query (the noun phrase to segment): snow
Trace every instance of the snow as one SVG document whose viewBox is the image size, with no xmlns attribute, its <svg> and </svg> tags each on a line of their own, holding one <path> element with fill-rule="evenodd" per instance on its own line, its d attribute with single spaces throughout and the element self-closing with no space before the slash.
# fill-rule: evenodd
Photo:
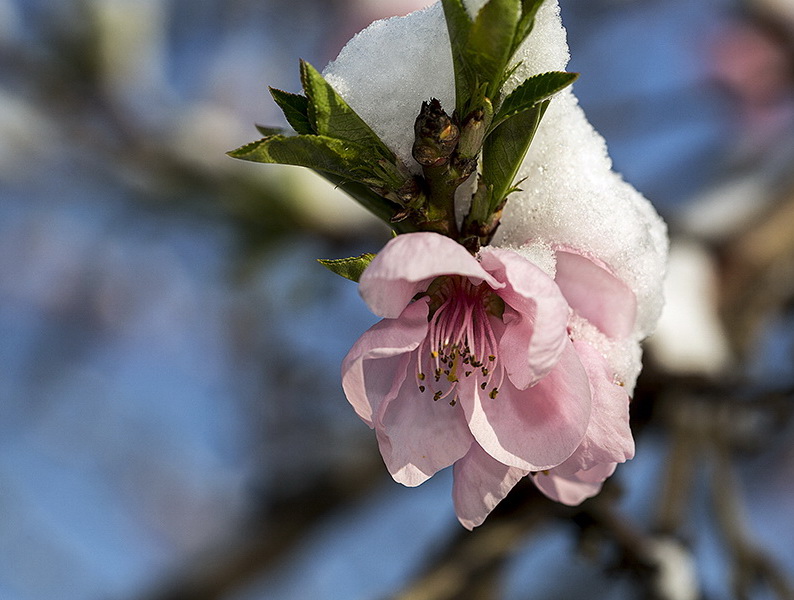
<svg viewBox="0 0 794 600">
<path fill-rule="evenodd" d="M 592 128 L 570 87 L 553 99 L 518 175 L 522 190 L 510 196 L 494 245 L 521 249 L 524 255 L 548 256 L 548 247 L 567 247 L 599 261 L 630 286 L 637 297 L 638 318 L 631 340 L 635 345 L 653 331 L 663 305 L 663 283 L 668 244 L 666 226 L 648 200 L 614 172 L 603 138 Z M 442 7 L 439 3 L 406 16 L 376 22 L 353 38 L 322 74 L 407 165 L 416 166 L 410 154 L 413 137 L 413 124 L 422 101 L 437 97 L 450 113 L 455 99 L 452 61 Z M 557 2 L 546 1 L 538 12 L 535 28 L 514 57 L 521 65 L 506 85 L 506 93 L 530 75 L 564 68 L 570 58 Z M 623 379 L 632 382 L 641 368 L 638 351 L 615 353 L 631 357 L 627 364 L 612 364 Z M 595 332 L 589 337 L 587 328 L 580 328 L 584 339 L 602 347 L 605 343 Z M 477 10 L 484 0 L 468 0 L 469 10 Z"/>
</svg>

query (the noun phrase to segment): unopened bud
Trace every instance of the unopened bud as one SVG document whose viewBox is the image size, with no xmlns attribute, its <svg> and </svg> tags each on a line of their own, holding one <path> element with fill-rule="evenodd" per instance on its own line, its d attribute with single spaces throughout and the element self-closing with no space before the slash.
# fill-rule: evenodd
<svg viewBox="0 0 794 600">
<path fill-rule="evenodd" d="M 460 139 L 458 147 L 458 155 L 462 158 L 466 159 L 475 158 L 480 152 L 487 131 L 491 124 L 493 117 L 493 107 L 489 100 L 486 98 L 482 109 L 477 109 L 468 114 L 463 121 L 461 128 Z"/>
<path fill-rule="evenodd" d="M 421 111 L 415 122 L 415 141 L 413 147 L 413 156 L 420 165 L 427 166 L 439 166 L 445 163 L 453 152 L 458 142 L 460 131 L 443 109 L 438 99 L 433 99 L 429 102 L 423 102 Z"/>
</svg>

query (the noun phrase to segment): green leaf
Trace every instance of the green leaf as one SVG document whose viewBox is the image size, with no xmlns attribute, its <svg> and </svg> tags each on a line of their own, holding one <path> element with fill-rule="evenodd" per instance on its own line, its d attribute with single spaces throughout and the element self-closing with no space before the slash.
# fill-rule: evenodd
<svg viewBox="0 0 794 600">
<path fill-rule="evenodd" d="M 521 0 L 489 0 L 480 10 L 474 19 L 471 18 L 462 0 L 442 0 L 451 46 L 456 86 L 456 109 L 462 119 L 472 110 L 479 108 L 484 97 L 494 100 L 498 94 L 508 65 L 513 53 L 514 39 L 521 17 Z"/>
<path fill-rule="evenodd" d="M 269 137 L 277 135 L 283 135 L 287 133 L 286 131 L 280 128 L 264 126 L 259 124 L 254 124 L 259 133 L 266 137 Z"/>
<path fill-rule="evenodd" d="M 312 65 L 301 60 L 301 78 L 308 101 L 308 108 L 307 115 L 317 134 L 348 141 L 364 146 L 378 153 L 379 156 L 392 162 L 396 162 L 395 155 L 369 126 L 346 102 Z"/>
<path fill-rule="evenodd" d="M 373 191 L 369 186 L 384 186 L 385 182 L 379 181 L 376 172 L 379 166 L 366 162 L 371 159 L 368 149 L 344 141 L 322 136 L 300 136 L 273 136 L 247 145 L 228 153 L 231 157 L 253 162 L 294 165 L 311 168 L 335 185 L 343 190 L 378 217 L 388 223 L 401 207 Z M 412 227 L 407 222 L 391 225 L 401 232 L 413 231 Z"/>
<path fill-rule="evenodd" d="M 514 37 L 521 17 L 521 7 L 520 0 L 489 0 L 480 10 L 471 28 L 468 43 L 468 52 L 480 82 L 487 83 L 486 96 L 493 100 L 498 93 L 504 71 L 512 55 Z"/>
<path fill-rule="evenodd" d="M 521 0 L 521 4 L 522 14 L 516 28 L 516 32 L 511 50 L 511 57 L 521 44 L 528 36 L 531 32 L 534 26 L 535 17 L 538 10 L 544 0 Z"/>
<path fill-rule="evenodd" d="M 504 70 L 502 78 L 500 84 L 500 91 L 504 87 L 509 78 L 516 72 L 523 62 L 524 61 L 519 61 L 508 68 Z"/>
<path fill-rule="evenodd" d="M 472 91 L 476 86 L 469 62 L 469 35 L 473 25 L 472 20 L 462 0 L 442 0 L 442 4 L 450 40 L 455 78 L 456 96 L 456 108 L 459 115 L 465 116 L 463 112 L 470 100 Z"/>
<path fill-rule="evenodd" d="M 492 212 L 513 189 L 513 183 L 540 122 L 550 101 L 546 100 L 507 119 L 486 138 L 483 148 L 483 178 L 485 185 L 491 189 L 490 208 Z"/>
<path fill-rule="evenodd" d="M 254 162 L 302 166 L 337 175 L 345 178 L 369 183 L 374 177 L 374 167 L 369 162 L 371 158 L 368 148 L 348 142 L 324 136 L 302 135 L 288 137 L 276 135 L 251 143 L 228 153 L 231 157 Z"/>
<path fill-rule="evenodd" d="M 299 134 L 303 134 L 308 135 L 317 133 L 311 123 L 308 116 L 308 110 L 309 104 L 308 99 L 304 96 L 287 92 L 271 87 L 270 92 L 274 100 L 282 110 L 290 126 Z"/>
<path fill-rule="evenodd" d="M 364 184 L 322 171 L 320 175 L 341 189 L 362 205 L 362 206 L 387 223 L 394 229 L 402 233 L 407 233 L 416 230 L 408 221 L 403 221 L 399 223 L 390 223 L 391 219 L 402 207 L 377 194 Z"/>
<path fill-rule="evenodd" d="M 331 271 L 354 282 L 358 282 L 363 272 L 372 261 L 376 255 L 371 253 L 366 253 L 356 257 L 338 259 L 317 259 L 317 261 Z"/>
<path fill-rule="evenodd" d="M 579 77 L 578 73 L 556 72 L 548 72 L 533 76 L 526 80 L 513 91 L 503 102 L 493 122 L 492 128 L 494 129 L 507 119 L 527 110 L 573 83 Z"/>
</svg>

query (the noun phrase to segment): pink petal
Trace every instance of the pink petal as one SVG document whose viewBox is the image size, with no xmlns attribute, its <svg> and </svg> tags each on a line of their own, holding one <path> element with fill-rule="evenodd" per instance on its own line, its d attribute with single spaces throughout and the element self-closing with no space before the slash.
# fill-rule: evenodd
<svg viewBox="0 0 794 600">
<path fill-rule="evenodd" d="M 585 438 L 572 456 L 554 470 L 561 474 L 568 475 L 583 470 L 591 469 L 596 463 L 620 463 L 633 457 L 634 453 L 634 443 L 629 424 L 629 397 L 624 388 L 616 384 L 612 372 L 603 356 L 587 343 L 576 341 L 574 346 L 588 374 L 592 391 L 592 408 L 590 420 Z"/>
<path fill-rule="evenodd" d="M 571 307 L 610 337 L 627 337 L 633 332 L 637 313 L 636 298 L 633 292 L 626 284 L 606 270 L 584 256 L 572 252 L 558 251 L 556 281 Z"/>
<path fill-rule="evenodd" d="M 505 310 L 504 321 L 507 326 L 499 346 L 499 358 L 513 384 L 520 389 L 525 389 L 550 372 L 558 361 L 568 340 L 567 327 L 570 309 L 558 286 L 549 276 L 534 264 L 513 252 L 494 248 L 486 248 L 481 253 L 481 265 L 506 286 L 497 293 L 509 307 Z"/>
<path fill-rule="evenodd" d="M 434 401 L 432 390 L 420 391 L 412 361 L 399 392 L 381 405 L 375 426 L 381 453 L 387 468 L 395 480 L 407 486 L 415 486 L 421 484 L 441 469 L 448 467 L 466 454 L 473 440 L 461 408 L 457 403 L 452 407 L 447 398 Z"/>
<path fill-rule="evenodd" d="M 580 471 L 568 477 L 560 476 L 554 469 L 547 473 L 540 472 L 533 475 L 532 480 L 536 485 L 547 497 L 567 505 L 574 506 L 579 504 L 588 498 L 595 496 L 601 489 L 604 481 L 614 472 L 616 465 L 612 463 L 602 463 L 587 471 Z"/>
<path fill-rule="evenodd" d="M 470 277 L 476 284 L 485 281 L 495 289 L 503 286 L 482 268 L 477 260 L 461 245 L 449 238 L 439 234 L 427 232 L 420 232 L 400 235 L 390 241 L 365 270 L 361 277 L 359 290 L 363 298 L 372 311 L 379 316 L 387 318 L 396 318 L 416 294 L 426 290 L 429 284 L 438 276 L 455 274 Z"/>
<path fill-rule="evenodd" d="M 360 418 L 373 428 L 373 418 L 384 398 L 396 392 L 405 377 L 406 364 L 401 364 L 401 356 L 416 349 L 427 334 L 428 326 L 428 300 L 424 298 L 408 305 L 398 319 L 384 319 L 377 323 L 362 335 L 353 346 L 342 363 L 342 384 L 346 397 Z"/>
<path fill-rule="evenodd" d="M 522 477 L 526 476 L 529 472 L 513 467 L 509 467 L 493 459 L 475 441 L 466 455 L 455 463 L 454 468 L 453 499 L 457 516 L 462 525 L 470 530 L 481 524 L 494 508 L 508 493 Z"/>
<path fill-rule="evenodd" d="M 585 370 L 578 358 L 572 344 L 568 342 L 556 367 L 537 384 L 525 390 L 520 390 L 510 385 L 506 379 L 495 399 L 475 385 L 466 386 L 461 394 L 461 400 L 472 434 L 487 453 L 502 463 L 529 471 L 540 471 L 556 466 L 568 458 L 580 444 L 585 434 L 591 411 L 590 387 Z"/>
</svg>

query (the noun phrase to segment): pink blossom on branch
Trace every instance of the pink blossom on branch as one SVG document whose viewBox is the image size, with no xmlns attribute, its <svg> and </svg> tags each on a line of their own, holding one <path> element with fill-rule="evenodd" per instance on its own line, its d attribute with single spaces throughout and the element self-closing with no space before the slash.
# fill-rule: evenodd
<svg viewBox="0 0 794 600">
<path fill-rule="evenodd" d="M 612 171 L 605 143 L 588 122 L 570 88 L 554 96 L 516 177 L 521 189 L 511 194 L 492 244 L 473 256 L 452 240 L 428 233 L 402 235 L 390 242 L 365 271 L 361 280 L 361 295 L 382 321 L 365 333 L 350 352 L 343 365 L 343 387 L 358 415 L 375 430 L 385 463 L 397 482 L 416 486 L 442 468 L 454 465 L 453 499 L 459 520 L 469 529 L 479 525 L 520 479 L 528 475 L 544 494 L 565 504 L 576 504 L 597 493 L 616 465 L 633 456 L 634 446 L 628 424 L 629 398 L 641 367 L 641 340 L 652 332 L 662 306 L 662 283 L 667 251 L 666 228 L 649 202 Z M 324 71 L 326 79 L 404 162 L 411 165 L 417 107 L 432 97 L 449 107 L 456 103 L 455 80 L 443 10 L 438 4 L 404 17 L 377 22 L 356 36 Z M 502 92 L 509 95 L 526 77 L 567 66 L 568 50 L 556 0 L 548 0 L 539 7 L 532 33 L 513 56 L 518 70 L 506 81 Z M 473 17 L 486 0 L 463 0 Z M 467 215 L 462 203 L 457 217 Z"/>
<path fill-rule="evenodd" d="M 586 342 L 574 341 L 574 347 L 587 372 L 592 391 L 592 412 L 586 435 L 577 449 L 566 461 L 548 471 L 534 474 L 533 481 L 544 494 L 553 499 L 568 505 L 576 505 L 599 492 L 603 483 L 615 470 L 617 463 L 632 458 L 634 454 L 634 444 L 629 425 L 629 397 L 623 386 L 616 383 L 604 357 Z"/>
<path fill-rule="evenodd" d="M 628 394 L 614 379 L 603 357 L 587 343 L 571 341 L 568 326 L 575 308 L 609 328 L 619 327 L 620 317 L 601 315 L 607 302 L 575 293 L 576 283 L 566 281 L 566 269 L 560 270 L 561 285 L 536 265 L 511 250 L 486 247 L 475 258 L 450 238 L 428 232 L 402 235 L 390 241 L 361 276 L 360 293 L 374 313 L 384 318 L 359 339 L 342 364 L 344 392 L 359 416 L 375 430 L 383 459 L 396 482 L 417 486 L 442 469 L 455 464 L 453 498 L 460 522 L 469 529 L 480 524 L 517 481 L 529 473 L 545 472 L 534 479 L 543 492 L 559 501 L 571 503 L 576 493 L 567 490 L 573 486 L 583 498 L 595 493 L 608 474 L 600 475 L 633 455 L 633 443 L 628 426 Z M 587 267 L 572 255 L 562 259 L 580 279 L 584 270 L 633 319 L 630 289 L 611 283 L 609 274 L 598 266 Z"/>
<path fill-rule="evenodd" d="M 639 342 L 653 332 L 663 303 L 662 283 L 667 255 L 666 227 L 647 200 L 612 170 L 605 142 L 591 126 L 570 87 L 553 97 L 516 177 L 521 189 L 511 194 L 491 246 L 531 251 L 521 252 L 553 276 L 555 270 L 571 275 L 557 278 L 558 284 L 570 283 L 563 291 L 572 306 L 579 300 L 578 314 L 606 338 L 593 341 L 631 393 L 641 367 Z M 445 107 L 455 106 L 456 91 L 449 39 L 442 6 L 437 4 L 407 16 L 380 21 L 355 36 L 323 72 L 324 77 L 405 163 L 411 166 L 415 122 L 421 103 L 435 97 Z M 539 7 L 532 32 L 513 57 L 518 70 L 506 81 L 503 93 L 507 95 L 528 77 L 549 71 L 565 70 L 569 55 L 557 0 L 547 0 Z M 585 306 L 601 297 L 608 302 L 627 298 L 633 306 L 612 307 Z M 473 17 L 486 0 L 463 0 Z M 595 312 L 602 317 L 599 323 L 590 319 Z M 459 218 L 466 216 L 462 205 Z"/>
</svg>

